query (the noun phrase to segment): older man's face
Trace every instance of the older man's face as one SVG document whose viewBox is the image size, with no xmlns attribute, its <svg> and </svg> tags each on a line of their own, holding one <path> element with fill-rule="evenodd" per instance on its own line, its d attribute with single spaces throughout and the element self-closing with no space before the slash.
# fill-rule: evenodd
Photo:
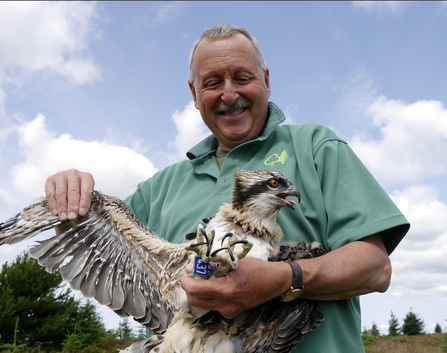
<svg viewBox="0 0 447 353">
<path fill-rule="evenodd" d="M 194 82 L 189 84 L 194 98 L 195 106 L 199 110 L 205 123 L 219 141 L 219 147 L 227 152 L 242 143 L 246 142 L 258 137 L 264 129 L 268 113 L 268 99 L 270 95 L 269 72 L 262 70 L 254 47 L 250 40 L 240 33 L 226 38 L 213 40 L 205 39 L 200 42 L 195 51 L 193 64 Z"/>
</svg>

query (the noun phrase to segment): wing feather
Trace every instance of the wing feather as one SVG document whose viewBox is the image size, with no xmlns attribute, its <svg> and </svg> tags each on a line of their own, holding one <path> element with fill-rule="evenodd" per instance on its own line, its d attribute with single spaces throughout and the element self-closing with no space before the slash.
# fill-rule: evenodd
<svg viewBox="0 0 447 353">
<path fill-rule="evenodd" d="M 189 252 L 185 250 L 181 244 L 172 244 L 159 237 L 140 221 L 121 200 L 93 191 L 91 210 L 86 221 L 79 224 L 74 224 L 72 228 L 60 234 L 38 242 L 29 252 L 49 272 L 53 272 L 59 267 L 63 279 L 69 283 L 73 289 L 80 290 L 85 297 L 94 298 L 101 304 L 109 307 L 122 317 L 132 316 L 139 322 L 158 333 L 165 331 L 178 309 L 175 299 L 178 297 L 179 283 L 188 259 Z M 51 214 L 45 200 L 26 208 L 19 214 L 4 223 L 0 223 L 0 244 L 13 244 L 30 238 L 45 230 L 53 228 L 62 224 L 59 219 Z"/>
</svg>

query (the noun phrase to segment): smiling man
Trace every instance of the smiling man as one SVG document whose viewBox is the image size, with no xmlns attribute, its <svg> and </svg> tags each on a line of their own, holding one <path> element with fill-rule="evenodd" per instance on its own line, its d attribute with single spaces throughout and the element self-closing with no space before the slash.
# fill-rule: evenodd
<svg viewBox="0 0 447 353">
<path fill-rule="evenodd" d="M 196 107 L 213 134 L 188 151 L 186 160 L 168 167 L 140 184 L 135 193 L 127 198 L 126 202 L 139 218 L 159 235 L 172 242 L 182 242 L 185 234 L 195 231 L 199 219 L 215 214 L 221 204 L 230 202 L 233 177 L 237 167 L 247 170 L 268 169 L 280 172 L 301 191 L 302 203 L 296 210 L 287 209 L 281 212 L 278 218 L 286 240 L 313 242 L 318 240 L 330 253 L 317 258 L 296 261 L 304 276 L 300 279 L 287 263 L 268 262 L 248 257 L 240 261 L 239 268 L 211 281 L 199 281 L 187 275 L 183 276 L 182 284 L 191 305 L 205 309 L 219 311 L 227 319 L 279 296 L 288 297 L 296 286 L 303 287 L 301 298 L 322 300 L 321 311 L 326 318 L 317 330 L 309 333 L 298 346 L 298 352 L 363 352 L 359 295 L 386 291 L 390 283 L 391 267 L 389 256 L 410 228 L 408 222 L 345 142 L 328 129 L 317 125 L 278 125 L 286 119 L 279 107 L 268 100 L 270 96 L 269 72 L 256 40 L 243 29 L 227 25 L 221 25 L 206 30 L 194 45 L 190 57 L 190 87 Z M 71 170 L 48 177 L 46 184 L 46 193 L 50 208 L 64 220 L 85 215 L 89 208 L 94 181 L 89 173 Z"/>
<path fill-rule="evenodd" d="M 200 110 L 201 115 L 205 123 L 219 142 L 219 147 L 226 152 L 243 143 L 254 139 L 261 135 L 266 123 L 268 115 L 268 99 L 271 94 L 268 69 L 262 69 L 255 49 L 249 38 L 240 33 L 217 40 L 205 38 L 195 48 L 192 64 L 192 78 L 188 82 L 194 99 L 195 107 Z"/>
</svg>

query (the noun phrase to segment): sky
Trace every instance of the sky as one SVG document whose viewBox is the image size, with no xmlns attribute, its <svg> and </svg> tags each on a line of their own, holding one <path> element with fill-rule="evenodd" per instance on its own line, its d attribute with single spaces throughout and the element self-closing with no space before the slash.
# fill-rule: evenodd
<svg viewBox="0 0 447 353">
<path fill-rule="evenodd" d="M 290 124 L 314 123 L 328 126 L 351 146 L 412 224 L 411 230 L 391 256 L 393 275 L 389 290 L 384 294 L 374 293 L 362 297 L 362 327 L 370 327 L 374 322 L 385 335 L 392 311 L 401 324 L 407 313 L 413 311 L 424 321 L 426 333 L 433 332 L 437 322 L 446 330 L 447 308 L 447 126 L 447 44 L 447 2 L 59 2 L 22 2 L 0 2 L 0 220 L 6 220 L 44 193 L 44 182 L 50 174 L 73 168 L 93 173 L 98 190 L 123 198 L 133 192 L 138 184 L 166 166 L 184 159 L 186 151 L 209 134 L 193 104 L 187 81 L 189 76 L 188 57 L 191 46 L 206 28 L 223 23 L 244 27 L 258 39 L 270 72 L 271 100 L 280 106 Z M 12 261 L 32 244 L 32 240 L 21 244 L 0 247 L 0 264 Z M 107 328 L 117 329 L 120 318 L 106 308 L 100 308 Z"/>
</svg>

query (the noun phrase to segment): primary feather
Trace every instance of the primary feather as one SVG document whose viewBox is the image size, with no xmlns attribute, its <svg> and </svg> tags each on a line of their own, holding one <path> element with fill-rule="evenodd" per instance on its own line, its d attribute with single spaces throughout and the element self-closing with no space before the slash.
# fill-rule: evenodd
<svg viewBox="0 0 447 353">
<path fill-rule="evenodd" d="M 226 319 L 216 312 L 208 312 L 190 307 L 180 283 L 186 265 L 192 261 L 194 253 L 186 249 L 184 244 L 172 244 L 157 235 L 139 220 L 121 200 L 93 191 L 92 206 L 86 221 L 79 223 L 74 222 L 72 228 L 43 241 L 32 247 L 29 254 L 50 272 L 54 272 L 59 266 L 62 278 L 88 298 L 94 298 L 101 304 L 109 307 L 122 317 L 130 316 L 158 334 L 131 346 L 127 350 L 137 352 L 179 353 L 194 352 L 214 353 L 233 352 L 291 352 L 304 334 L 318 327 L 323 317 L 317 310 L 318 302 L 300 299 L 284 304 L 277 299 L 245 312 L 230 320 Z M 277 213 L 284 206 L 294 209 L 296 202 L 286 199 L 287 195 L 300 197 L 297 189 L 279 173 L 268 171 L 240 171 L 236 172 L 231 204 L 224 204 L 206 226 L 206 233 L 215 233 L 212 252 L 219 247 L 221 240 L 229 232 L 252 243 L 253 247 L 248 255 L 265 260 L 278 261 L 322 255 L 314 249 L 324 250 L 317 244 L 295 243 L 281 246 L 282 231 L 277 222 Z M 50 212 L 46 200 L 26 208 L 16 216 L 0 224 L 0 244 L 13 244 L 30 238 L 45 230 L 60 226 L 62 222 Z"/>
</svg>

